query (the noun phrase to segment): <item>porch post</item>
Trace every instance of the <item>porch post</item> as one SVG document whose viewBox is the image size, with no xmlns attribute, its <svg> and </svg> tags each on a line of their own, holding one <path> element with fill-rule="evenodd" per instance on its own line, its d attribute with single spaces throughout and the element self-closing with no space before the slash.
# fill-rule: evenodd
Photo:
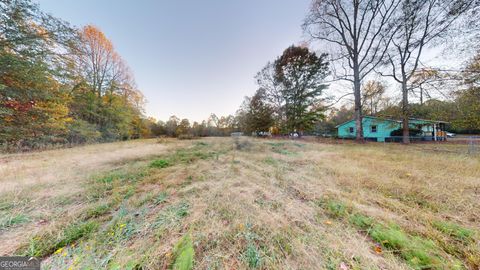
<svg viewBox="0 0 480 270">
<path fill-rule="evenodd" d="M 436 124 L 433 124 L 433 129 L 434 141 L 437 141 L 437 135 Z"/>
</svg>

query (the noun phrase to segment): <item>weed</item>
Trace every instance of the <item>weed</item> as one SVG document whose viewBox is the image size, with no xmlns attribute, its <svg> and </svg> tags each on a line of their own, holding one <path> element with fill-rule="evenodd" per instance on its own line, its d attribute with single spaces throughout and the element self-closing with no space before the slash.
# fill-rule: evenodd
<svg viewBox="0 0 480 270">
<path fill-rule="evenodd" d="M 107 231 L 110 237 L 110 239 L 112 239 L 116 242 L 124 241 L 130 239 L 130 237 L 136 233 L 137 233 L 137 231 L 135 223 L 132 219 L 128 218 L 119 218 L 113 223 Z"/>
<path fill-rule="evenodd" d="M 247 244 L 246 248 L 242 255 L 242 258 L 251 269 L 260 268 L 262 261 L 262 257 L 259 250 L 256 245 L 256 241 L 260 240 L 260 238 L 253 230 L 253 225 L 249 223 L 241 226 L 242 230 L 242 234 Z"/>
<path fill-rule="evenodd" d="M 251 243 L 250 242 L 247 246 L 244 256 L 244 258 L 246 261 L 248 266 L 253 269 L 259 268 L 261 265 L 261 256 L 256 246 Z"/>
</svg>

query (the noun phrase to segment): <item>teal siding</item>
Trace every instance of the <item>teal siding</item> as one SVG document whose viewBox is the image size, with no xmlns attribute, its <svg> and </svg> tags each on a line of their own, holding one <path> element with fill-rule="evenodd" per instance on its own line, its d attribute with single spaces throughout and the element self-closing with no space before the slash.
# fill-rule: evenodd
<svg viewBox="0 0 480 270">
<path fill-rule="evenodd" d="M 373 138 L 380 142 L 384 142 L 386 137 L 390 137 L 392 131 L 400 128 L 401 124 L 395 121 L 391 120 L 384 119 L 380 119 L 373 117 L 367 117 L 363 117 L 362 123 L 363 125 L 363 134 L 365 138 Z M 338 126 L 338 136 L 342 138 L 352 138 L 356 137 L 355 120 L 351 120 Z M 372 126 L 376 126 L 376 132 L 372 131 Z M 350 128 L 353 128 L 353 132 L 350 132 Z"/>
</svg>

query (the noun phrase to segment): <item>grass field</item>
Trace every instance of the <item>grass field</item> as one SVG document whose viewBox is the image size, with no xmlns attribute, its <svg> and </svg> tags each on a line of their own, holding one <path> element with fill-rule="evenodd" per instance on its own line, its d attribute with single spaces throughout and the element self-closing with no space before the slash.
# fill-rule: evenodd
<svg viewBox="0 0 480 270">
<path fill-rule="evenodd" d="M 75 148 L 23 154 L 0 155 L 0 255 L 29 255 L 42 257 L 44 269 L 328 269 L 480 269 L 480 157 L 467 155 L 455 150 L 455 145 L 446 146 L 447 151 L 440 151 L 433 145 L 365 144 L 332 144 L 298 141 L 210 138 L 190 141 L 166 140 L 146 140 L 86 146 Z"/>
</svg>

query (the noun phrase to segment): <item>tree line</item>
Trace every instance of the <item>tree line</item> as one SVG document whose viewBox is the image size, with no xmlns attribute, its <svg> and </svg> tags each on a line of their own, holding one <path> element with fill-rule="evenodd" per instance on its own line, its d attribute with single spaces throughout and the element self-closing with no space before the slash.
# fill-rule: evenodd
<svg viewBox="0 0 480 270">
<path fill-rule="evenodd" d="M 254 77 L 258 87 L 253 95 L 245 98 L 235 114 L 219 117 L 213 114 L 205 121 L 193 122 L 173 116 L 164 122 L 144 117 L 144 99 L 127 64 L 116 51 L 111 41 L 95 26 L 89 25 L 79 28 L 43 12 L 29 0 L 0 0 L 0 144 L 8 147 L 32 149 L 47 144 L 73 144 L 157 136 L 193 137 L 202 136 L 227 136 L 231 133 L 240 131 L 248 134 L 266 132 L 277 134 L 332 133 L 336 124 L 351 117 L 356 120 L 357 140 L 363 141 L 363 129 L 361 120 L 364 115 L 375 115 L 400 118 L 408 128 L 408 118 L 415 117 L 451 121 L 451 128 L 463 132 L 477 132 L 480 125 L 480 42 L 480 28 L 475 16 L 480 10 L 480 2 L 476 0 L 313 0 L 303 25 L 303 30 L 310 38 L 310 45 L 289 46 L 281 55 L 267 63 Z M 456 44 L 450 48 L 456 52 L 477 51 L 467 64 L 457 70 L 446 70 L 425 65 L 422 60 L 426 50 L 447 43 Z M 354 98 L 339 109 L 336 100 L 326 94 L 326 89 L 337 93 L 332 82 L 347 82 L 352 90 L 345 94 L 336 93 L 338 98 Z M 388 86 L 383 80 L 390 80 L 401 98 L 397 101 L 387 94 Z M 409 129 L 403 128 L 403 143 L 409 143 Z M 319 50 L 312 50 L 312 45 L 318 45 Z"/>
<path fill-rule="evenodd" d="M 88 142 L 136 138 L 148 135 L 149 131 L 147 121 L 143 116 L 144 97 L 136 86 L 134 77 L 127 64 L 116 51 L 112 43 L 97 27 L 89 25 L 81 28 L 76 28 L 61 20 L 41 11 L 37 5 L 28 0 L 1 0 L 0 6 L 0 144 L 18 148 L 35 148 L 47 144 L 83 143 Z"/>
</svg>

